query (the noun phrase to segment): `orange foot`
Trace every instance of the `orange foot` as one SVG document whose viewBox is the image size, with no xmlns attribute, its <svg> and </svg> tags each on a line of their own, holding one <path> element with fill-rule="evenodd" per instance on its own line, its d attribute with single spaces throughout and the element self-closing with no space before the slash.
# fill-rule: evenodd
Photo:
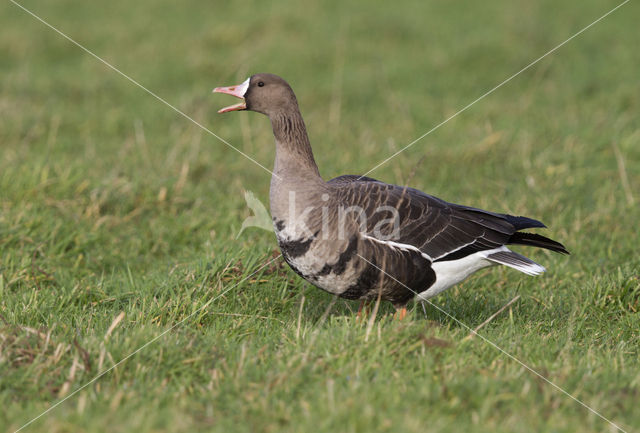
<svg viewBox="0 0 640 433">
<path fill-rule="evenodd" d="M 406 307 L 402 307 L 397 309 L 395 314 L 394 316 L 400 321 L 404 320 L 404 319 L 406 316 L 407 312 L 407 308 Z"/>
</svg>

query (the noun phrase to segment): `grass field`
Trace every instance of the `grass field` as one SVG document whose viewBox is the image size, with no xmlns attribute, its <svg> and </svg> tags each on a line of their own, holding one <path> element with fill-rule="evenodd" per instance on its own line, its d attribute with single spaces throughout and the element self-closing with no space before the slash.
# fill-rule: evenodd
<svg viewBox="0 0 640 433">
<path fill-rule="evenodd" d="M 337 299 L 303 282 L 278 259 L 264 267 L 277 248 L 273 234 L 251 227 L 236 238 L 244 219 L 250 215 L 242 194 L 249 189 L 267 205 L 269 174 L 8 1 L 0 7 L 0 431 L 13 432 L 154 338 L 160 337 L 21 431 L 30 432 L 350 431 L 441 432 L 617 431 L 614 427 L 480 338 L 465 336 L 519 294 L 521 298 L 479 330 L 480 334 L 625 430 L 640 431 L 640 260 L 637 253 L 640 188 L 640 34 L 637 30 L 638 2 L 632 1 L 370 174 L 384 181 L 413 186 L 450 201 L 540 219 L 550 227 L 545 233 L 567 245 L 571 257 L 529 250 L 528 255 L 549 269 L 536 279 L 502 267 L 486 270 L 433 300 L 437 307 L 413 304 L 405 322 L 393 321 L 391 305 L 382 305 L 370 329 L 355 318 L 356 303 Z M 253 113 L 216 114 L 217 109 L 236 101 L 210 92 L 214 86 L 236 84 L 255 72 L 274 72 L 288 79 L 298 96 L 323 177 L 365 172 L 617 5 L 611 1 L 522 1 L 278 2 L 115 1 L 99 2 L 25 0 L 20 3 L 270 169 L 275 149 L 268 119 Z"/>
</svg>

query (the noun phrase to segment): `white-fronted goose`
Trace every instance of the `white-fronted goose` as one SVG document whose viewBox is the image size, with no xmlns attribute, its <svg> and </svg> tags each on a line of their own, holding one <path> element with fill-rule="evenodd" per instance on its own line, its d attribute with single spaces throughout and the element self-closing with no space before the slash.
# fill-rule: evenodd
<svg viewBox="0 0 640 433">
<path fill-rule="evenodd" d="M 545 271 L 542 266 L 506 247 L 510 244 L 528 245 L 568 254 L 563 245 L 540 235 L 519 231 L 530 228 L 546 227 L 541 222 L 526 217 L 501 214 L 449 203 L 414 189 L 384 183 L 371 178 L 352 175 L 341 176 L 326 182 L 320 176 L 294 92 L 285 80 L 273 74 L 255 74 L 238 86 L 215 88 L 214 92 L 225 93 L 244 99 L 241 103 L 221 109 L 220 113 L 241 110 L 255 111 L 267 115 L 271 122 L 276 143 L 276 156 L 270 190 L 270 208 L 278 243 L 285 259 L 295 272 L 319 288 L 348 299 L 381 299 L 390 301 L 404 315 L 406 303 L 417 295 L 418 299 L 427 299 L 462 281 L 477 270 L 491 265 L 502 264 L 530 275 L 537 275 Z"/>
</svg>

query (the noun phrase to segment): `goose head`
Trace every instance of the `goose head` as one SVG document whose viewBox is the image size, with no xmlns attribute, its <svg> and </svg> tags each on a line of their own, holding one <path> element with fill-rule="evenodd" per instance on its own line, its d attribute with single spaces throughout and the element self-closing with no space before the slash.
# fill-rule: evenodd
<svg viewBox="0 0 640 433">
<path fill-rule="evenodd" d="M 247 110 L 261 113 L 270 117 L 281 113 L 285 113 L 290 110 L 298 110 L 298 105 L 294 92 L 286 81 L 277 75 L 264 73 L 253 75 L 240 84 L 234 86 L 222 87 L 217 87 L 212 91 L 215 93 L 225 93 L 236 97 L 242 99 L 240 103 L 225 107 L 219 110 L 218 113 Z"/>
</svg>

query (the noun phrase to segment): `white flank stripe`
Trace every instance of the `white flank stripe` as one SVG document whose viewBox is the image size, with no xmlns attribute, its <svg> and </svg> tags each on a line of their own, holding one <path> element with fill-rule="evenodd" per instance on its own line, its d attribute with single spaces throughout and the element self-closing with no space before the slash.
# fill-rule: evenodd
<svg viewBox="0 0 640 433">
<path fill-rule="evenodd" d="M 418 248 L 412 245 L 395 242 L 393 241 L 381 240 L 363 233 L 362 235 L 366 239 L 368 239 L 388 246 L 394 248 L 414 251 L 419 253 L 425 258 L 433 262 L 433 259 L 427 254 L 422 251 Z"/>
<path fill-rule="evenodd" d="M 477 240 L 477 238 L 472 241 L 457 248 L 451 250 L 439 256 L 434 258 L 433 261 L 434 261 L 460 250 L 465 247 L 474 244 Z"/>
</svg>

